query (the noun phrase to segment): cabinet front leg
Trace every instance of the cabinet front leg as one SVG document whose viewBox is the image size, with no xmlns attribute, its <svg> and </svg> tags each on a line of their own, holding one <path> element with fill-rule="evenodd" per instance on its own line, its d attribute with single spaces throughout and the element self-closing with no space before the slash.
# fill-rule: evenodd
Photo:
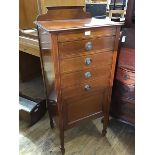
<svg viewBox="0 0 155 155">
<path fill-rule="evenodd" d="M 105 136 L 107 132 L 107 128 L 109 123 L 109 114 L 110 106 L 111 98 L 110 100 L 111 94 L 111 89 L 108 89 L 106 93 L 105 92 L 106 98 L 106 100 L 103 105 L 103 116 L 104 114 L 103 121 L 103 126 L 102 135 Z"/>
<path fill-rule="evenodd" d="M 103 122 L 103 126 L 102 135 L 105 136 L 107 132 L 107 128 L 109 121 L 109 115 L 108 114 L 104 114 Z"/>
<path fill-rule="evenodd" d="M 54 124 L 53 119 L 50 119 L 50 125 L 53 130 L 54 128 Z"/>
<path fill-rule="evenodd" d="M 63 109 L 61 106 L 61 110 L 59 112 L 59 124 L 60 138 L 60 144 L 61 146 L 60 147 L 62 154 L 63 155 L 65 154 L 64 141 L 64 126 L 63 113 Z"/>
<path fill-rule="evenodd" d="M 64 141 L 64 130 L 62 125 L 60 128 L 60 143 L 61 147 L 60 147 L 62 154 L 63 155 L 65 154 Z"/>
<path fill-rule="evenodd" d="M 50 121 L 50 125 L 53 130 L 54 127 L 53 114 L 52 105 L 50 101 L 47 101 L 47 109 Z"/>
</svg>

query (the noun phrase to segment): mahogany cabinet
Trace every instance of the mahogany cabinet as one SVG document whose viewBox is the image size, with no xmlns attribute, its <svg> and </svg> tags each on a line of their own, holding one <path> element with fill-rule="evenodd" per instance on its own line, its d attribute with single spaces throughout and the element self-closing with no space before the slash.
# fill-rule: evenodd
<svg viewBox="0 0 155 155">
<path fill-rule="evenodd" d="M 102 133 L 105 135 L 108 124 L 109 116 L 109 112 L 113 82 L 114 72 L 117 54 L 121 23 L 116 23 L 101 19 L 94 19 L 90 18 L 89 14 L 83 12 L 83 7 L 52 7 L 48 9 L 47 14 L 38 16 L 36 23 L 38 27 L 40 42 L 41 59 L 47 98 L 47 104 L 53 104 L 53 108 L 56 106 L 58 116 L 60 133 L 61 147 L 62 153 L 64 153 L 64 131 L 85 120 L 104 116 Z M 52 109 L 48 110 L 52 112 Z"/>
</svg>

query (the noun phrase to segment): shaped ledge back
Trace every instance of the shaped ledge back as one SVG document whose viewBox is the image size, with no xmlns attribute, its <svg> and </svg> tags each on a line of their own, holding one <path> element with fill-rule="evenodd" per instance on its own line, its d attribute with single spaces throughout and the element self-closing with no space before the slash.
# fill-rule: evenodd
<svg viewBox="0 0 155 155">
<path fill-rule="evenodd" d="M 90 13 L 86 12 L 84 12 L 84 6 L 59 6 L 57 7 L 47 7 L 48 10 L 46 14 L 40 15 L 37 17 L 37 21 L 45 21 L 58 20 L 73 19 L 80 19 L 89 18 L 91 17 Z"/>
</svg>

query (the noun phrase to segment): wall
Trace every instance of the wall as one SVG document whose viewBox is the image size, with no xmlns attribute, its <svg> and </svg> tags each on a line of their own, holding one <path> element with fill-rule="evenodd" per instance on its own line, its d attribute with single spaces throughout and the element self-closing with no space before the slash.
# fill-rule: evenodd
<svg viewBox="0 0 155 155">
<path fill-rule="evenodd" d="M 22 29 L 34 28 L 36 26 L 32 23 L 34 22 L 36 18 L 39 13 L 46 13 L 46 6 L 78 6 L 85 5 L 85 0 L 19 0 L 19 28 Z M 38 11 L 39 10 L 41 11 Z"/>
<path fill-rule="evenodd" d="M 85 5 L 85 0 L 40 0 L 41 4 L 42 12 L 45 13 L 46 11 L 46 6 L 80 6 Z"/>
<path fill-rule="evenodd" d="M 33 28 L 36 26 L 33 24 L 33 20 L 34 22 L 38 14 L 38 7 L 37 0 L 19 0 L 19 28 L 22 29 Z"/>
</svg>

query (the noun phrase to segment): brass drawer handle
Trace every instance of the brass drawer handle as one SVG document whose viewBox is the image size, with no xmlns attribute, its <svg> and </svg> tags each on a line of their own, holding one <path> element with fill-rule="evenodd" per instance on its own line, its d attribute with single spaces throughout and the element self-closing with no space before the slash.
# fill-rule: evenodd
<svg viewBox="0 0 155 155">
<path fill-rule="evenodd" d="M 90 72 L 85 72 L 84 76 L 85 74 L 85 78 L 87 78 L 87 79 L 91 77 L 92 76 Z"/>
<path fill-rule="evenodd" d="M 38 108 L 37 108 L 33 111 L 36 112 L 38 111 Z"/>
<path fill-rule="evenodd" d="M 85 60 L 85 64 L 88 65 L 90 65 L 92 63 L 92 59 L 90 58 L 86 58 Z"/>
<path fill-rule="evenodd" d="M 125 73 L 123 76 L 123 80 L 127 80 L 131 78 L 127 75 Z"/>
<path fill-rule="evenodd" d="M 89 85 L 85 85 L 84 88 L 85 91 L 90 91 L 91 90 L 91 86 Z"/>
<path fill-rule="evenodd" d="M 85 44 L 85 48 L 87 51 L 92 50 L 92 46 L 93 48 L 92 43 L 93 42 L 88 42 Z"/>
</svg>

